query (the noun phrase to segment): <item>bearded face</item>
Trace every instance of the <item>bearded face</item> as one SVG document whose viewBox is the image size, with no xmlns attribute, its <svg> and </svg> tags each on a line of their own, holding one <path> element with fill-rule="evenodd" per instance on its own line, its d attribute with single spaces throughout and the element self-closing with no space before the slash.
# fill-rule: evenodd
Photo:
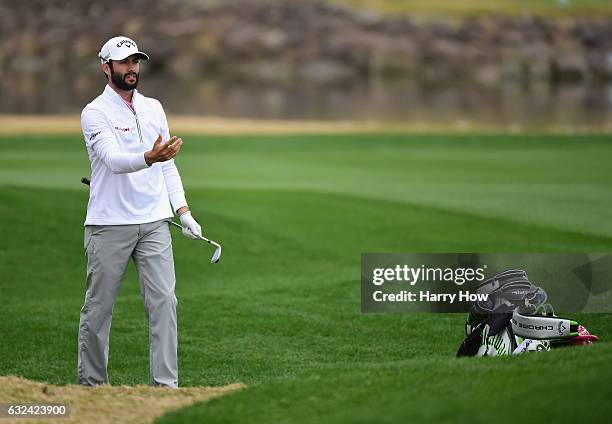
<svg viewBox="0 0 612 424">
<path fill-rule="evenodd" d="M 139 79 L 139 73 L 132 71 L 126 71 L 125 74 L 114 68 L 112 61 L 109 64 L 111 72 L 111 79 L 113 83 L 120 89 L 125 91 L 129 91 L 134 89 L 137 87 Z"/>
</svg>

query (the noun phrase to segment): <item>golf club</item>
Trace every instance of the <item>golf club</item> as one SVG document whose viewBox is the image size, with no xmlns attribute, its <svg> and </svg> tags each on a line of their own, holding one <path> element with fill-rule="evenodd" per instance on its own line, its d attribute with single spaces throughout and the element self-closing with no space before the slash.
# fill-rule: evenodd
<svg viewBox="0 0 612 424">
<path fill-rule="evenodd" d="M 222 251 L 221 245 L 200 235 L 199 234 L 199 239 L 205 241 L 211 245 L 215 246 L 215 251 L 211 259 L 211 263 L 218 263 L 220 259 Z M 86 177 L 82 177 L 81 182 L 86 185 L 90 186 L 90 180 Z M 183 230 L 183 227 L 179 224 L 171 220 L 170 223 L 175 226 Z"/>
<path fill-rule="evenodd" d="M 210 240 L 206 238 L 199 234 L 198 238 L 212 245 L 216 248 L 214 253 L 211 259 L 211 263 L 217 263 L 220 259 L 222 249 L 221 245 L 212 240 Z M 171 224 L 181 229 L 183 229 L 183 227 L 179 224 L 173 221 L 170 221 Z"/>
</svg>

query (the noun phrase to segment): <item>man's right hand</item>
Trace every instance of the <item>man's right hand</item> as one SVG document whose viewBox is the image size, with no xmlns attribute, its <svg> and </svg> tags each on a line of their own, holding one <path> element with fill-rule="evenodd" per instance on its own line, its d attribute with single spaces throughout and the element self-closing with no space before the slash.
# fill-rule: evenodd
<svg viewBox="0 0 612 424">
<path fill-rule="evenodd" d="M 148 166 L 150 166 L 156 162 L 164 162 L 173 158 L 179 153 L 182 143 L 182 139 L 175 136 L 171 137 L 165 144 L 161 144 L 162 137 L 160 134 L 157 139 L 154 143 L 152 150 L 148 151 L 144 153 L 144 159 Z"/>
</svg>

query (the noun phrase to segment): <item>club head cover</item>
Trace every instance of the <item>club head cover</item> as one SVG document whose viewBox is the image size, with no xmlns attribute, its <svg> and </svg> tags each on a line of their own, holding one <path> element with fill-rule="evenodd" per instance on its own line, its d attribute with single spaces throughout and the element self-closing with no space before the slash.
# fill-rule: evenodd
<svg viewBox="0 0 612 424">
<path fill-rule="evenodd" d="M 555 341 L 552 347 L 576 346 L 580 346 L 589 345 L 599 340 L 598 336 L 590 334 L 590 333 L 583 325 L 578 325 L 578 334 L 574 337 L 565 340 Z"/>
<path fill-rule="evenodd" d="M 578 331 L 578 335 L 570 340 L 570 344 L 575 345 L 579 345 L 590 344 L 599 340 L 598 336 L 590 334 L 590 333 L 583 325 L 579 325 Z"/>
<path fill-rule="evenodd" d="M 474 306 L 475 311 L 482 314 L 504 314 L 511 313 L 517 308 L 525 313 L 534 313 L 538 306 L 544 303 L 547 299 L 547 293 L 541 288 L 532 284 L 528 279 L 525 271 L 517 269 L 511 269 L 498 274 L 486 280 L 478 286 L 476 293 L 484 294 L 488 294 L 487 300 L 476 302 Z"/>
</svg>

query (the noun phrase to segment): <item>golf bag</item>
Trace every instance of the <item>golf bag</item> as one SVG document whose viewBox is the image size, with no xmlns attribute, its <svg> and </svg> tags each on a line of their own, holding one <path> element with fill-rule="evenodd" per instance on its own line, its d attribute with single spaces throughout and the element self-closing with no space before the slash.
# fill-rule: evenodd
<svg viewBox="0 0 612 424">
<path fill-rule="evenodd" d="M 597 336 L 591 335 L 582 325 L 571 319 L 557 317 L 551 304 L 545 302 L 548 296 L 543 289 L 530 283 L 526 271 L 513 269 L 498 274 L 480 284 L 476 293 L 489 294 L 486 300 L 476 302 L 469 313 L 465 326 L 466 336 L 458 351 L 456 356 L 495 356 L 514 355 L 536 351 L 547 351 L 555 347 L 588 344 L 598 340 Z"/>
</svg>

